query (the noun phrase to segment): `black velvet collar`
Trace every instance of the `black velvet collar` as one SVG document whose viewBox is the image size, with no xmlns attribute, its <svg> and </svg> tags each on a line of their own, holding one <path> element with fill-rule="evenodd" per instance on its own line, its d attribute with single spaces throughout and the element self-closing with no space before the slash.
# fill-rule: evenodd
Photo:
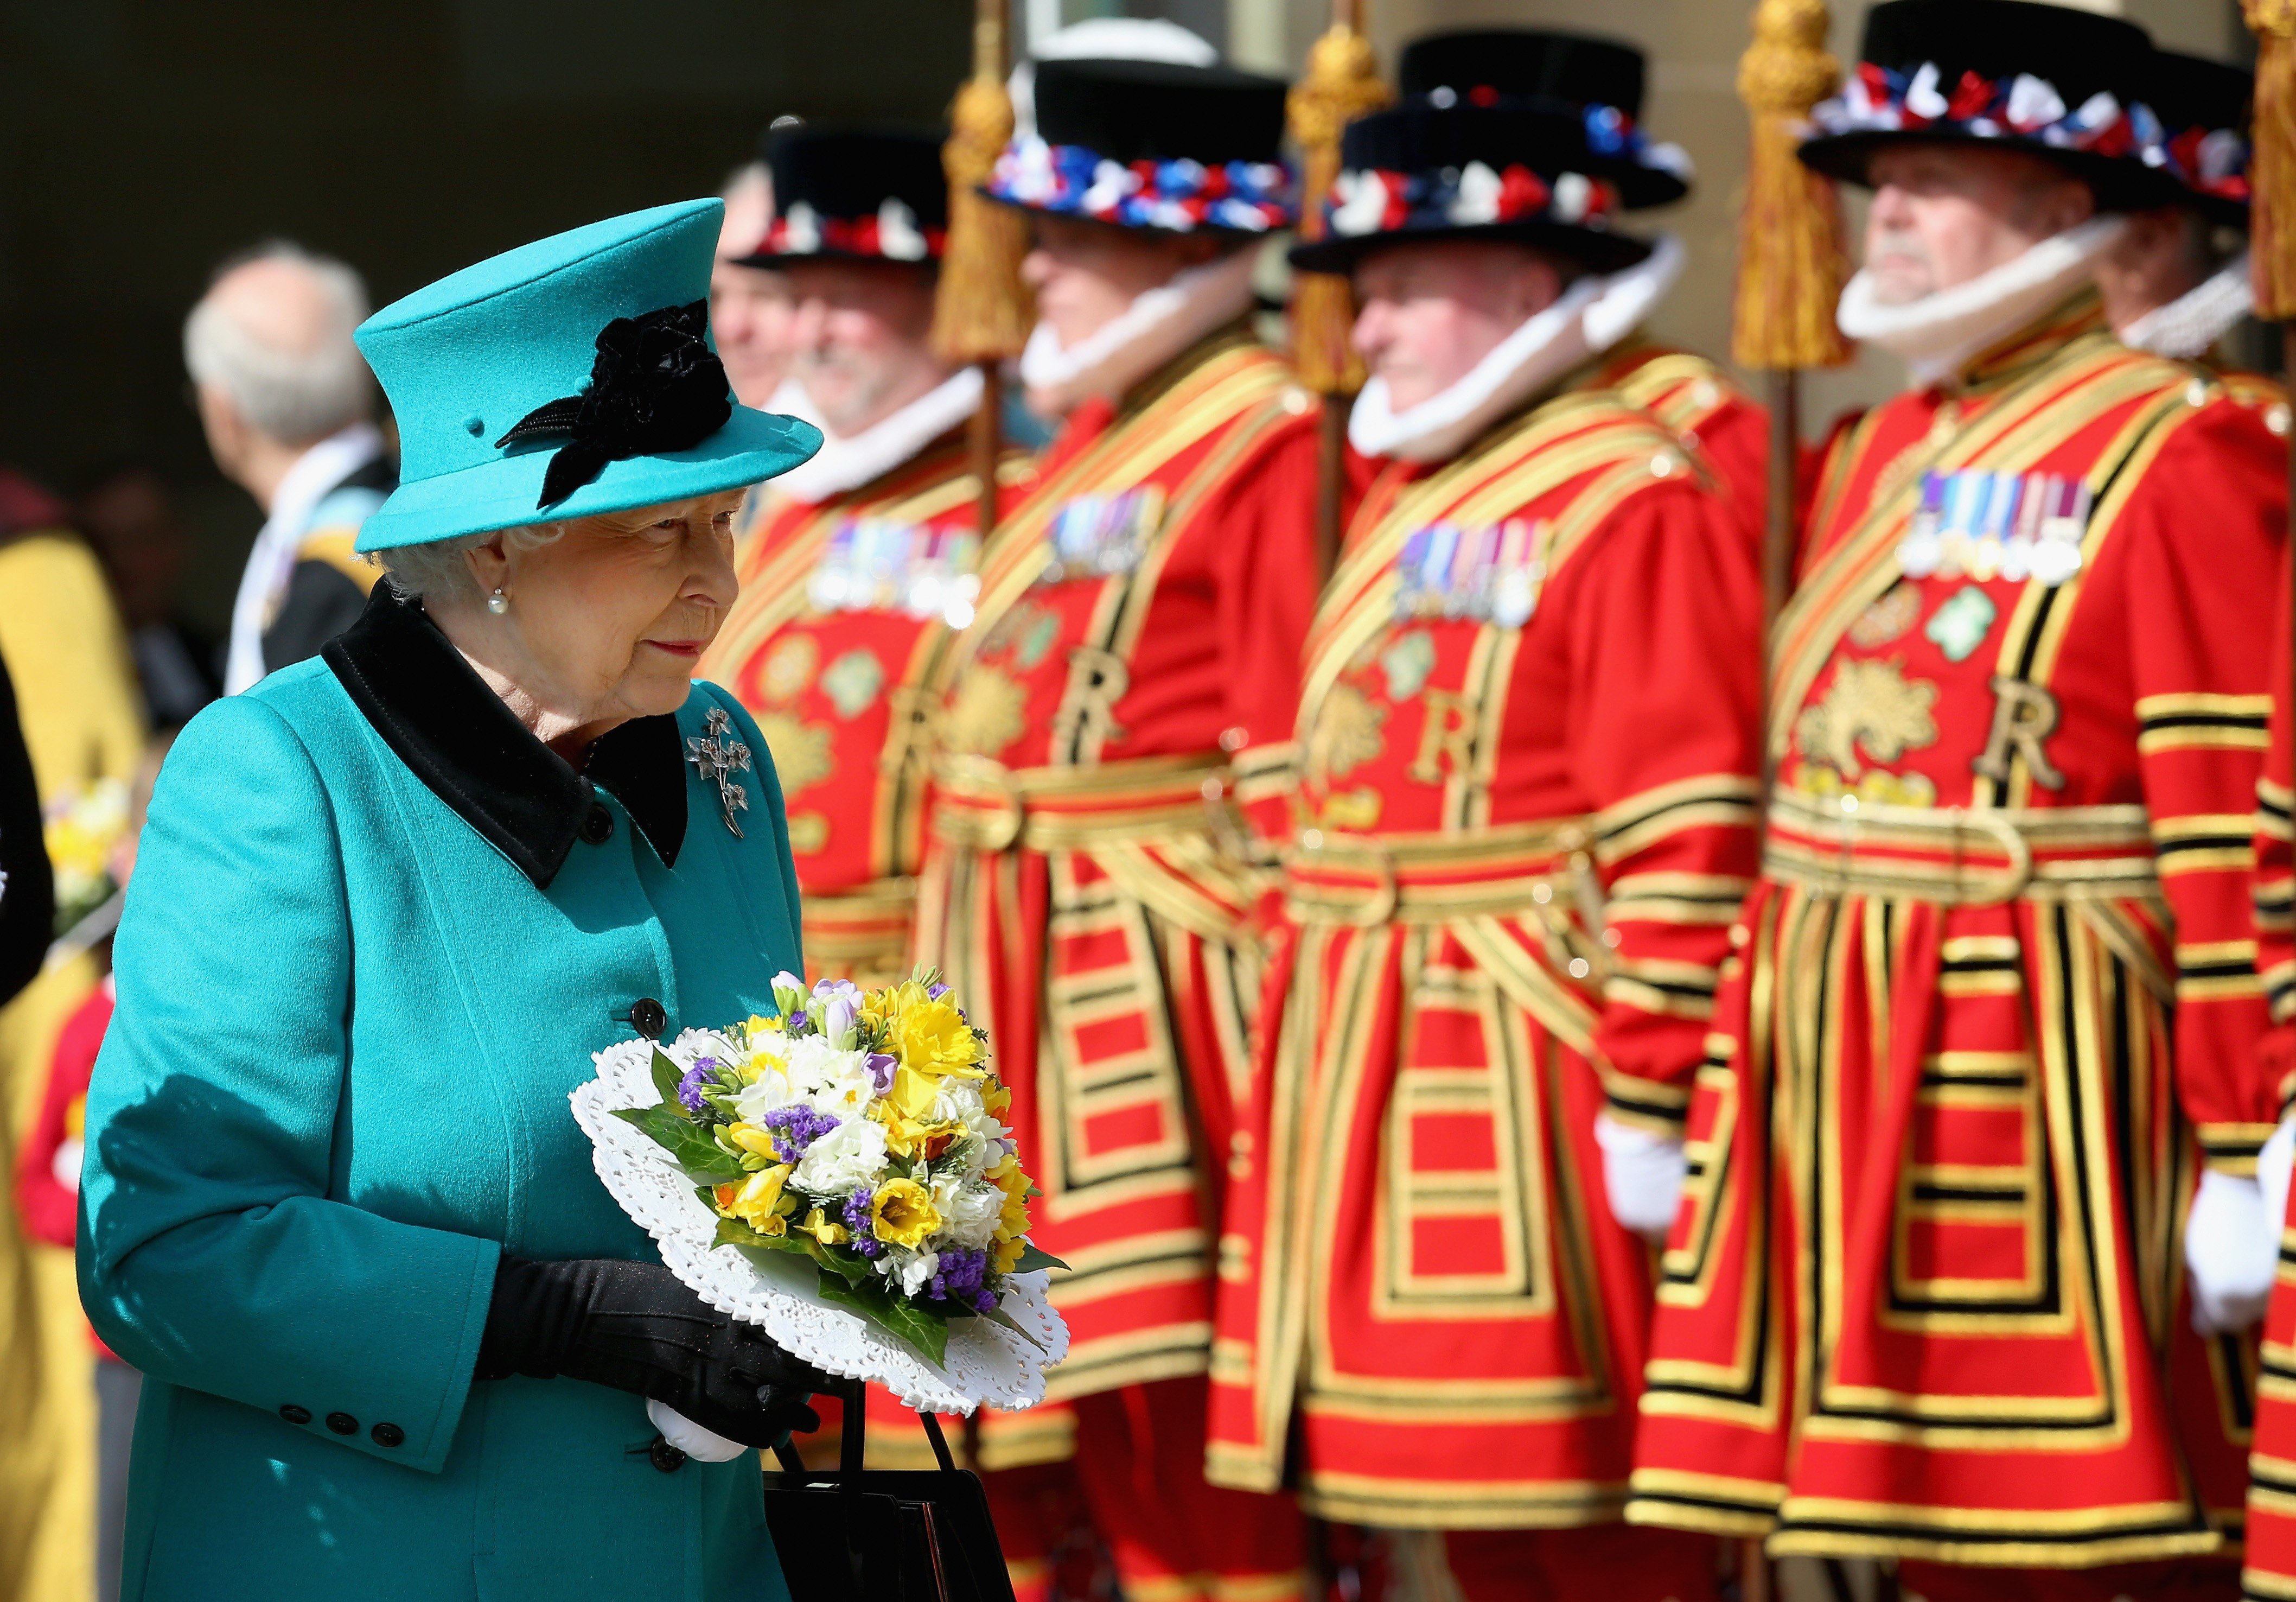
<svg viewBox="0 0 2296 1602">
<path fill-rule="evenodd" d="M 542 889 L 563 865 L 593 803 L 593 783 L 614 793 L 666 866 L 674 865 L 687 826 L 687 801 L 681 735 L 674 716 L 661 715 L 626 722 L 594 743 L 581 774 L 529 732 L 429 619 L 419 601 L 399 596 L 387 580 L 376 584 L 360 620 L 323 648 L 323 655 L 346 691 L 389 746 L 426 785 Z"/>
</svg>

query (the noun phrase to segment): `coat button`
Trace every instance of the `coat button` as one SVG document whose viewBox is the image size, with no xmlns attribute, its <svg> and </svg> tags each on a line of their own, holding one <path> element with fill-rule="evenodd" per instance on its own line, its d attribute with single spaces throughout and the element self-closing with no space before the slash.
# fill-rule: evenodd
<svg viewBox="0 0 2296 1602">
<path fill-rule="evenodd" d="M 675 1473 L 684 1466 L 686 1460 L 686 1454 L 658 1436 L 648 1449 L 649 1460 L 657 1470 L 665 1474 Z"/>
<path fill-rule="evenodd" d="M 308 1425 L 313 1416 L 308 1409 L 293 1404 L 284 1404 L 278 1409 L 279 1415 L 291 1425 L 299 1426 Z"/>
<path fill-rule="evenodd" d="M 377 1445 L 389 1449 L 394 1449 L 403 1444 L 405 1440 L 404 1431 L 394 1424 L 385 1422 L 375 1425 L 370 1432 L 371 1438 Z"/>
<path fill-rule="evenodd" d="M 357 1419 L 346 1413 L 337 1412 L 328 1415 L 325 1421 L 328 1428 L 336 1434 L 348 1436 L 357 1433 L 358 1426 Z"/>
<path fill-rule="evenodd" d="M 627 1016 L 640 1035 L 649 1039 L 659 1039 L 666 1030 L 668 1023 L 667 1013 L 660 1002 L 652 998 L 641 998 L 631 1006 Z"/>
<path fill-rule="evenodd" d="M 602 803 L 594 803 L 582 820 L 578 831 L 581 840 L 593 845 L 603 844 L 611 837 L 614 830 L 614 818 L 611 809 Z"/>
</svg>

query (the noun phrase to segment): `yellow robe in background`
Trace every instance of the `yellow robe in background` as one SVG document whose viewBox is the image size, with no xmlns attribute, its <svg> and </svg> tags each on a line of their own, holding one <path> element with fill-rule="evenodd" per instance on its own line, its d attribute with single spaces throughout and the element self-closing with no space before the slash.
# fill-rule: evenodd
<svg viewBox="0 0 2296 1602">
<path fill-rule="evenodd" d="M 91 1346 L 77 1294 L 71 1253 L 26 1240 L 13 1206 L 13 1166 L 24 1132 L 40 1101 L 57 1031 L 100 976 L 95 958 L 86 955 L 43 974 L 0 1014 L 0 1598 L 15 1602 L 81 1602 L 93 1594 L 96 1430 Z M 124 631 L 100 569 L 85 545 L 65 533 L 34 532 L 0 545 L 0 655 L 14 685 L 25 740 L 45 805 L 105 779 L 132 783 L 147 737 Z"/>
</svg>

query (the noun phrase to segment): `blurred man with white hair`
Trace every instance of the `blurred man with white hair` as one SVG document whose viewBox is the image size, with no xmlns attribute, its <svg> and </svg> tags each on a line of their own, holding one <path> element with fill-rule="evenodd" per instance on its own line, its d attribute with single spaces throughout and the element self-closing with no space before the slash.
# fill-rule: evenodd
<svg viewBox="0 0 2296 1602">
<path fill-rule="evenodd" d="M 242 693 L 268 673 L 309 655 L 357 618 L 378 571 L 352 554 L 357 529 L 392 489 L 394 477 L 373 421 L 374 382 L 351 336 L 369 310 L 365 286 L 353 268 L 279 241 L 226 262 L 185 323 L 184 352 L 207 440 L 219 469 L 252 496 L 267 515 L 248 562 L 234 604 L 226 672 L 226 693 Z"/>
<path fill-rule="evenodd" d="M 787 377 L 794 305 L 787 276 L 761 255 L 776 211 L 770 168 L 761 159 L 743 166 L 729 177 L 724 194 L 725 214 L 710 287 L 710 331 L 737 399 L 742 405 L 767 409 Z"/>
</svg>

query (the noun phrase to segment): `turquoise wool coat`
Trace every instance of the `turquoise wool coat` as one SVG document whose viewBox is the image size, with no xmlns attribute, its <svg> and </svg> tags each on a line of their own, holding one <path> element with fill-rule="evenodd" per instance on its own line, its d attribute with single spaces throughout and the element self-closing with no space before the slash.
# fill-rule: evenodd
<svg viewBox="0 0 2296 1602">
<path fill-rule="evenodd" d="M 592 1075 L 591 1054 L 635 1032 L 623 1013 L 652 999 L 675 1033 L 771 1011 L 770 976 L 800 969 L 798 902 L 779 792 L 761 737 L 730 694 L 701 684 L 622 787 L 655 835 L 684 833 L 658 853 L 622 796 L 556 768 L 579 803 L 537 806 L 530 782 L 546 755 L 455 658 L 423 671 L 459 670 L 483 701 L 407 708 L 430 784 L 381 735 L 326 660 L 311 659 L 201 713 L 179 737 L 159 783 L 116 949 L 119 1005 L 88 1101 L 80 1267 L 84 1306 L 104 1341 L 147 1376 L 135 1439 L 123 1595 L 128 1602 L 634 1598 L 733 1602 L 787 1597 L 763 1516 L 758 1456 L 658 1468 L 643 1399 L 573 1379 L 472 1381 L 497 1257 L 659 1259 L 598 1181 L 567 1096 Z M 756 757 L 739 839 L 725 825 L 717 787 L 674 756 L 719 707 Z M 554 875 L 510 858 L 563 850 Z M 488 820 L 483 831 L 440 798 L 434 782 Z"/>
</svg>

